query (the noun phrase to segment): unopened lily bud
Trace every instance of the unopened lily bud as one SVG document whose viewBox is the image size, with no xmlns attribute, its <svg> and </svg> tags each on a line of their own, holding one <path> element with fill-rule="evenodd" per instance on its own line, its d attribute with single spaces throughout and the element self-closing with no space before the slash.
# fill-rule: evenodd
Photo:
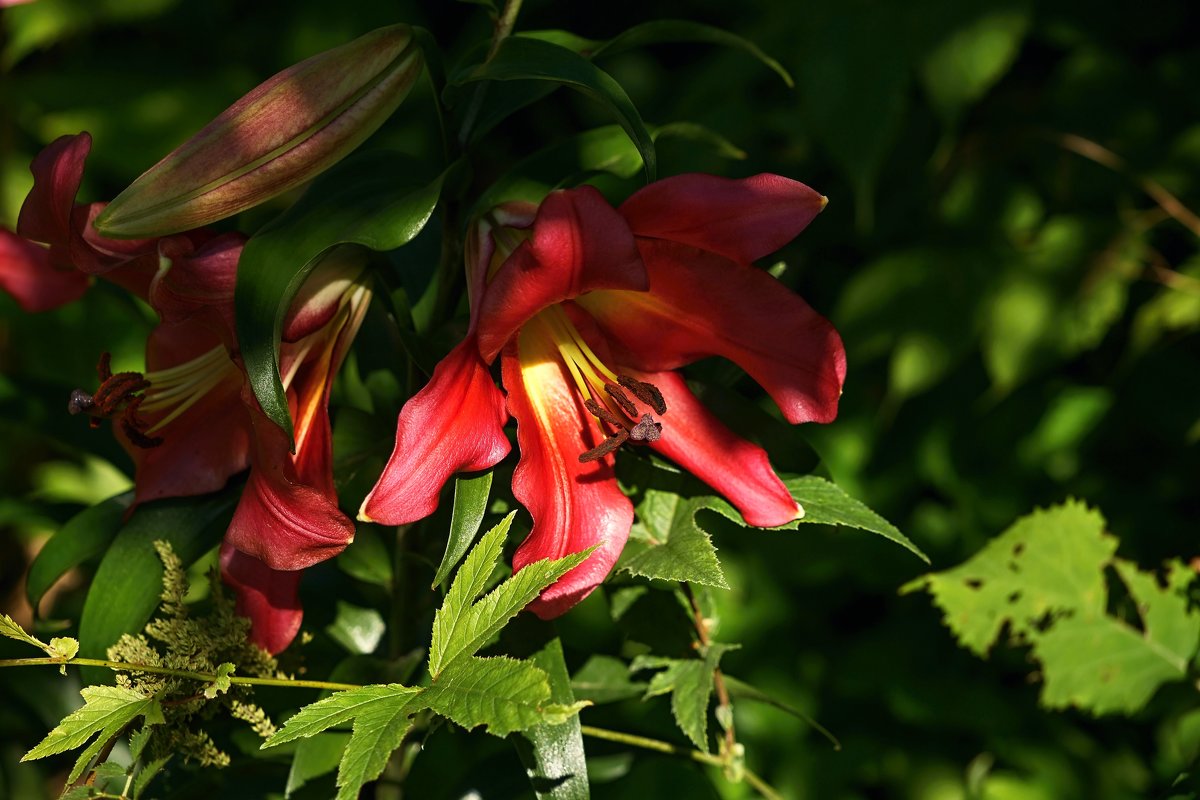
<svg viewBox="0 0 1200 800">
<path fill-rule="evenodd" d="M 279 73 L 247 94 L 195 135 L 132 183 L 95 219 L 94 226 L 104 236 L 116 238 L 159 237 L 199 227 L 248 209 L 315 177 L 357 147 L 386 120 L 406 96 L 423 68 L 423 57 L 409 26 L 400 24 L 378 29 L 340 47 L 315 55 Z"/>
</svg>

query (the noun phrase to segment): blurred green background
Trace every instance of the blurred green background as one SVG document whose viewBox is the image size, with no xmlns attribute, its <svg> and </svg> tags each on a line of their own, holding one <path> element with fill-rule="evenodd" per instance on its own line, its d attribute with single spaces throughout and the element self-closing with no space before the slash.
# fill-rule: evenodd
<svg viewBox="0 0 1200 800">
<path fill-rule="evenodd" d="M 831 198 L 827 210 L 781 255 L 785 280 L 835 323 L 847 343 L 849 371 L 838 421 L 774 437 L 768 446 L 781 471 L 819 469 L 898 526 L 942 569 L 959 563 L 1031 508 L 1076 496 L 1103 510 L 1125 556 L 1151 568 L 1167 557 L 1193 558 L 1200 526 L 1200 256 L 1200 109 L 1200 5 L 1187 2 L 840 2 L 555 3 L 527 0 L 517 29 L 560 28 L 601 40 L 643 21 L 676 16 L 718 25 L 754 41 L 796 76 L 794 90 L 745 53 L 687 43 L 633 50 L 602 60 L 652 125 L 688 120 L 718 133 L 746 154 L 737 160 L 694 138 L 660 138 L 660 175 L 702 170 L 736 177 L 771 171 L 804 181 Z M 718 596 L 722 639 L 744 644 L 723 666 L 816 717 L 842 741 L 840 752 L 802 723 L 769 707 L 739 703 L 737 723 L 751 766 L 789 797 L 956 800 L 1168 798 L 1193 791 L 1175 782 L 1200 751 L 1193 687 L 1169 687 L 1133 719 L 1046 712 L 1037 707 L 1037 676 L 1022 650 L 1001 649 L 984 662 L 959 649 L 924 594 L 898 596 L 897 587 L 925 570 L 920 561 L 881 540 L 817 530 L 789 536 L 731 529 L 715 536 L 733 590 Z M 41 0 L 0 13 L 0 223 L 11 227 L 30 182 L 28 161 L 56 136 L 87 129 L 96 139 L 80 200 L 106 199 L 259 81 L 296 60 L 396 20 L 428 26 L 453 64 L 489 33 L 487 14 L 470 3 L 117 0 Z M 109 435 L 65 415 L 65 395 L 91 383 L 99 349 L 112 349 L 116 365 L 136 364 L 153 318 L 118 292 L 102 288 L 71 308 L 26 316 L 5 296 L 0 304 L 0 608 L 20 615 L 20 577 L 31 548 L 83 506 L 123 490 L 129 463 Z M 55 779 L 56 762 L 17 766 L 17 759 L 69 709 L 78 686 L 54 673 L 7 670 L 0 680 L 0 797 L 41 798 Z M 462 733 L 431 738 L 408 783 L 411 797 L 520 796 L 528 787 L 507 743 Z M 596 797 L 739 797 L 747 794 L 693 764 L 591 742 Z M 558 91 L 489 133 L 474 167 L 479 190 L 526 155 L 611 119 L 595 103 Z M 599 592 L 559 626 L 573 669 L 594 652 L 617 653 L 622 643 Z M 280 792 L 287 762 L 246 760 L 224 775 L 197 772 L 169 796 L 200 796 L 225 782 L 237 798 Z M 437 154 L 437 127 L 425 85 L 377 138 L 415 154 Z M 585 722 L 674 738 L 666 705 L 628 702 L 588 712 Z M 745 382 L 714 381 L 706 399 L 752 430 L 767 413 Z M 55 598 L 51 619 L 76 618 L 87 570 Z M 306 581 L 306 591 L 368 592 L 331 568 Z M 315 783 L 295 796 L 322 797 L 332 784 Z M 317 629 L 332 610 L 313 609 L 308 623 Z"/>
</svg>

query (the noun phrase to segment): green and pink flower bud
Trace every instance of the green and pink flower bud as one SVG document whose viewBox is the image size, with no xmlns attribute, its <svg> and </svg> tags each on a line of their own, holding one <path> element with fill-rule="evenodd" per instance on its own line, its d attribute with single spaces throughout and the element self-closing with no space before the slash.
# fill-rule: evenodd
<svg viewBox="0 0 1200 800">
<path fill-rule="evenodd" d="M 351 42 L 302 61 L 261 84 L 131 184 L 93 222 L 104 236 L 118 238 L 154 237 L 197 228 L 259 204 L 315 177 L 352 151 L 381 126 L 405 98 L 423 69 L 423 57 L 409 26 L 400 24 L 378 29 Z"/>
</svg>

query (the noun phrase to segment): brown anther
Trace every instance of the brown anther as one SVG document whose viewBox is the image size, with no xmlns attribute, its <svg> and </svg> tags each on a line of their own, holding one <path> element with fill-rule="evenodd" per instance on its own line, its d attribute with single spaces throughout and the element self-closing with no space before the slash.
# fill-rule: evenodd
<svg viewBox="0 0 1200 800">
<path fill-rule="evenodd" d="M 661 437 L 662 425 L 654 420 L 650 414 L 644 414 L 638 423 L 629 430 L 628 438 L 634 441 L 639 441 L 652 442 L 657 441 Z"/>
<path fill-rule="evenodd" d="M 620 384 L 634 394 L 635 397 L 648 406 L 658 415 L 662 415 L 666 413 L 667 408 L 661 391 L 651 383 L 638 380 L 628 375 L 619 375 L 618 379 Z"/>
<path fill-rule="evenodd" d="M 629 438 L 629 433 L 623 428 L 619 428 L 616 432 L 603 440 L 598 446 L 579 455 L 578 460 L 582 463 L 598 460 L 614 451 Z"/>
<path fill-rule="evenodd" d="M 584 404 L 587 410 L 603 422 L 607 423 L 615 428 L 620 429 L 626 427 L 620 419 L 607 408 L 592 398 L 588 398 Z"/>
<path fill-rule="evenodd" d="M 96 368 L 99 381 L 101 384 L 112 377 L 111 366 L 111 354 L 107 351 L 101 353 Z"/>
<path fill-rule="evenodd" d="M 132 372 L 123 372 L 112 375 L 101 384 L 92 399 L 95 413 L 101 416 L 110 417 L 134 399 L 137 393 L 149 388 L 150 384 L 140 373 Z"/>
<path fill-rule="evenodd" d="M 637 408 L 620 387 L 615 384 L 607 381 L 604 385 L 605 392 L 616 402 L 623 412 L 631 418 L 637 418 L 638 414 Z"/>
<path fill-rule="evenodd" d="M 71 392 L 67 406 L 68 412 L 72 415 L 89 412 L 94 406 L 94 401 L 93 396 L 80 389 L 76 389 Z"/>
<path fill-rule="evenodd" d="M 162 444 L 164 439 L 160 437 L 147 435 L 139 429 L 145 425 L 127 412 L 120 420 L 122 430 L 131 443 L 143 449 L 148 449 L 156 447 Z"/>
</svg>

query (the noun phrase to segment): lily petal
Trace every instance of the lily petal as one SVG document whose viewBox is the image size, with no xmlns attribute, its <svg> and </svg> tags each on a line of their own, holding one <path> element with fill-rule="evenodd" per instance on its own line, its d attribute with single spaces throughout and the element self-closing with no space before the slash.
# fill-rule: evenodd
<svg viewBox="0 0 1200 800">
<path fill-rule="evenodd" d="M 631 371 L 636 378 L 653 383 L 663 394 L 668 412 L 661 416 L 662 436 L 650 446 L 714 488 L 737 508 L 749 526 L 774 527 L 800 518 L 804 513 L 772 468 L 765 450 L 734 433 L 700 403 L 679 374 L 674 372 L 640 373 Z"/>
<path fill-rule="evenodd" d="M 320 489 L 299 480 L 290 457 L 288 440 L 274 423 L 259 412 L 253 415 L 256 438 L 253 465 L 247 485 L 226 534 L 226 541 L 275 570 L 299 570 L 336 556 L 354 539 L 354 525 L 339 509 L 335 498 Z"/>
<path fill-rule="evenodd" d="M 25 312 L 39 312 L 53 309 L 73 301 L 82 296 L 90 285 L 90 276 L 74 270 L 61 270 L 53 266 L 48 249 L 28 241 L 6 229 L 0 227 L 0 288 L 12 296 Z"/>
<path fill-rule="evenodd" d="M 576 299 L 600 324 L 622 363 L 650 372 L 674 369 L 703 357 L 717 355 L 738 363 L 770 394 L 790 423 L 834 420 L 846 370 L 844 345 L 834 327 L 800 298 L 764 271 L 740 268 L 727 259 L 673 242 L 643 239 L 638 244 L 651 279 L 651 292 L 597 292 Z"/>
<path fill-rule="evenodd" d="M 731 179 L 705 174 L 691 173 L 668 178 L 649 184 L 627 199 L 619 208 L 636 236 L 676 241 L 723 255 L 741 264 L 748 264 L 780 249 L 804 229 L 826 205 L 827 199 L 804 184 L 774 174 L 761 174 L 743 179 Z"/>
<path fill-rule="evenodd" d="M 429 515 L 436 509 L 441 488 L 456 473 L 492 468 L 512 449 L 503 429 L 507 416 L 503 396 L 495 386 L 487 368 L 480 357 L 475 339 L 469 336 L 438 364 L 429 383 L 405 404 L 398 419 L 395 448 L 378 482 L 363 502 L 359 519 L 393 525 L 411 522 Z"/>
<path fill-rule="evenodd" d="M 272 570 L 263 563 L 225 542 L 221 545 L 220 560 L 223 579 L 237 590 L 236 610 L 238 614 L 251 620 L 250 640 L 272 654 L 276 654 L 287 648 L 299 630 L 303 614 L 298 595 L 301 572 Z"/>
<path fill-rule="evenodd" d="M 646 274 L 627 224 L 597 190 L 588 185 L 579 188 L 551 193 L 539 207 L 530 239 L 520 245 L 497 271 L 482 299 L 478 325 L 479 347 L 486 362 L 491 363 L 522 325 L 544 308 L 598 289 L 619 289 L 643 291 L 648 287 Z"/>
<path fill-rule="evenodd" d="M 147 448 L 133 444 L 119 425 L 114 425 L 114 433 L 135 464 L 135 504 L 168 497 L 192 496 L 217 491 L 225 485 L 229 478 L 249 466 L 253 430 L 242 401 L 243 373 L 234 366 L 215 385 L 203 392 L 193 404 L 157 431 L 153 427 L 171 413 L 171 406 L 157 413 L 144 410 L 138 414 L 149 424 L 146 432 L 163 440 L 159 446 Z M 184 364 L 221 344 L 221 340 L 204 324 L 195 320 L 158 325 L 148 339 L 146 360 L 149 371 L 163 370 Z"/>
<path fill-rule="evenodd" d="M 597 422 L 585 410 L 573 383 L 558 359 L 554 344 L 533 325 L 522 331 L 517 342 L 505 349 L 502 359 L 503 380 L 508 393 L 509 410 L 518 422 L 517 434 L 521 457 L 513 477 L 513 495 L 528 509 L 534 521 L 532 531 L 513 556 L 513 571 L 543 559 L 556 559 L 598 545 L 590 557 L 543 592 L 528 608 L 543 620 L 556 617 L 575 605 L 599 585 L 611 571 L 628 537 L 633 518 L 632 504 L 619 489 L 613 470 L 613 456 L 581 464 L 578 455 L 600 443 L 603 435 Z"/>
<path fill-rule="evenodd" d="M 55 245 L 65 245 L 71 238 L 71 219 L 74 202 L 82 177 L 85 163 L 92 144 L 90 134 L 84 133 L 59 137 L 36 156 L 30 166 L 34 179 L 34 184 L 19 213 L 17 231 L 23 238 Z"/>
</svg>

